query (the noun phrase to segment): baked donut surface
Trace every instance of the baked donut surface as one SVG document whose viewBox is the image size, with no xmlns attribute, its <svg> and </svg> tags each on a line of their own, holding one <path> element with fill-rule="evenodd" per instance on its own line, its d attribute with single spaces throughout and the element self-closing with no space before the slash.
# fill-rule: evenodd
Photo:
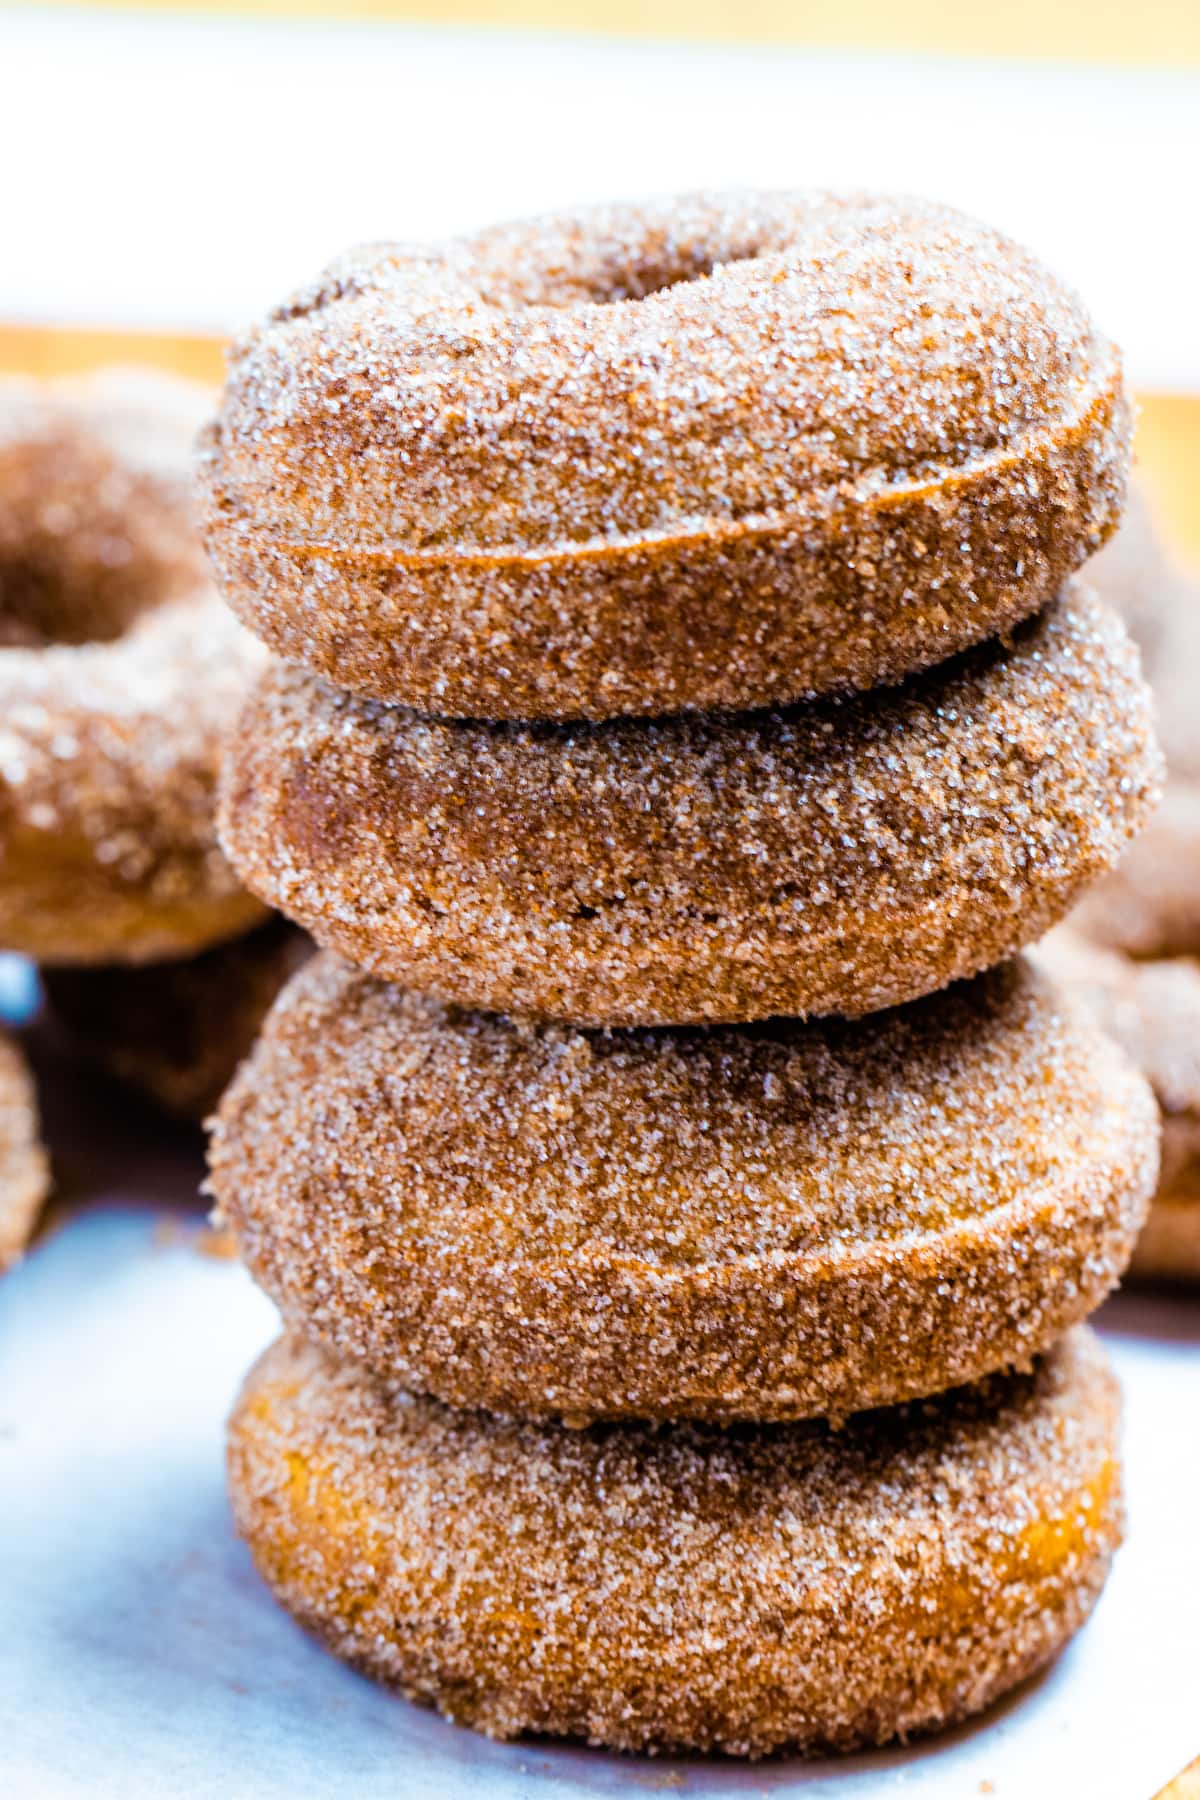
<svg viewBox="0 0 1200 1800">
<path fill-rule="evenodd" d="M 1098 1305 L 1126 1266 L 1158 1169 L 1158 1115 L 1146 1083 L 1096 1028 L 1026 964 L 1013 964 L 914 1005 L 860 1021 L 627 1033 L 533 1026 L 457 1009 L 376 981 L 325 955 L 286 988 L 213 1123 L 210 1188 L 252 1275 L 281 1308 L 289 1328 L 452 1404 L 534 1415 L 771 1419 L 836 1415 L 925 1395 L 1027 1359 Z"/>
<path fill-rule="evenodd" d="M 1019 246 L 966 216 L 918 201 L 867 194 L 710 194 L 533 219 L 433 246 L 373 245 L 346 256 L 233 348 L 221 414 L 206 435 L 202 475 L 205 533 L 219 581 L 235 610 L 279 653 L 359 692 L 440 715 L 495 718 L 591 717 L 757 707 L 897 680 L 1003 630 L 1038 609 L 1117 524 L 1128 458 L 1129 414 L 1117 355 L 1070 292 Z"/>
<path fill-rule="evenodd" d="M 1095 1338 L 1084 1327 L 1068 1335 L 1031 1374 L 998 1379 L 917 1407 L 863 1416 L 835 1434 L 820 1426 L 715 1428 L 618 1425 L 581 1432 L 453 1410 L 407 1395 L 297 1342 L 277 1342 L 250 1373 L 229 1425 L 228 1470 L 236 1521 L 265 1580 L 288 1609 L 337 1653 L 409 1696 L 496 1737 L 551 1733 L 624 1749 L 719 1750 L 738 1755 L 851 1748 L 943 1726 L 978 1711 L 1048 1661 L 1082 1623 L 1097 1597 L 1122 1531 L 1117 1389 Z"/>
<path fill-rule="evenodd" d="M 193 440 L 214 401 L 208 389 L 144 371 L 112 367 L 85 379 L 52 383 L 0 379 L 0 645 L 84 642 L 119 635 L 141 611 L 194 589 L 206 576 L 205 558 L 191 510 Z"/>
<path fill-rule="evenodd" d="M 1158 1185 L 1131 1262 L 1132 1273 L 1150 1278 L 1200 1281 L 1200 963 L 1190 958 L 1136 961 L 1088 942 L 1069 926 L 1052 933 L 1037 950 L 1037 957 L 1060 981 L 1074 989 L 1149 1080 L 1162 1113 L 1162 1160 Z"/>
<path fill-rule="evenodd" d="M 143 613 L 115 641 L 0 649 L 0 945 L 48 964 L 138 962 L 182 955 L 247 929 L 264 917 L 263 905 L 244 889 L 216 842 L 216 778 L 225 741 L 262 657 L 260 646 L 239 627 L 209 588 Z"/>
<path fill-rule="evenodd" d="M 1057 922 L 1086 883 L 1113 865 L 1157 797 L 1160 762 L 1136 655 L 1118 620 L 1077 588 L 1013 636 L 882 694 L 765 714 L 562 726 L 440 722 L 349 696 L 292 666 L 269 667 L 243 710 L 225 772 L 219 820 L 223 845 L 248 886 L 327 945 L 375 973 L 467 1005 L 600 1025 L 678 1023 L 879 1010 L 998 962 Z"/>
<path fill-rule="evenodd" d="M 32 1078 L 20 1047 L 8 1033 L 0 1031 L 0 1275 L 17 1263 L 30 1239 L 50 1187 L 49 1161 L 41 1142 L 37 1104 Z"/>
<path fill-rule="evenodd" d="M 41 980 L 52 1015 L 76 1050 L 172 1114 L 198 1122 L 206 1119 L 254 1042 L 266 1014 L 285 981 L 311 953 L 311 942 L 287 922 L 274 918 L 243 935 L 220 943 L 192 957 L 143 965 L 45 968 Z"/>
</svg>

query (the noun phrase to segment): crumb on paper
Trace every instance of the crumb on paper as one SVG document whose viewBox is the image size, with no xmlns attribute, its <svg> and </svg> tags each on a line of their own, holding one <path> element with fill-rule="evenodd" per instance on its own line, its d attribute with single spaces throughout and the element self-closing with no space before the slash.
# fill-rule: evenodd
<svg viewBox="0 0 1200 1800">
<path fill-rule="evenodd" d="M 238 1254 L 236 1240 L 231 1228 L 206 1225 L 199 1230 L 195 1242 L 195 1247 L 198 1252 L 206 1257 L 218 1260 L 236 1260 Z"/>
<path fill-rule="evenodd" d="M 232 1231 L 226 1228 L 164 1214 L 155 1219 L 152 1232 L 152 1242 L 155 1249 L 162 1250 L 186 1247 L 205 1257 L 216 1260 L 237 1260 L 237 1247 Z"/>
</svg>

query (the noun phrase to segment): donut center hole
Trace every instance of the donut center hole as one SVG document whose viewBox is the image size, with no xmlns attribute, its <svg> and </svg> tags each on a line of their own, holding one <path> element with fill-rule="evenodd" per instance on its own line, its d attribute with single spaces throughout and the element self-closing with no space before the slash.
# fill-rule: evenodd
<svg viewBox="0 0 1200 1800">
<path fill-rule="evenodd" d="M 599 271 L 594 283 L 589 284 L 591 297 L 596 304 L 615 304 L 623 301 L 644 299 L 652 295 L 697 282 L 710 276 L 718 265 L 716 259 L 709 254 L 699 252 L 685 262 L 668 262 L 654 259 L 618 270 Z"/>
<path fill-rule="evenodd" d="M 567 302 L 604 305 L 639 300 L 712 277 L 713 273 L 755 260 L 761 252 L 757 243 L 713 244 L 665 244 L 630 260 L 628 256 L 608 258 L 597 267 L 579 272 L 574 283 L 575 294 L 561 296 Z M 558 297 L 552 294 L 548 298 L 553 305 Z"/>
<path fill-rule="evenodd" d="M 18 556 L 0 556 L 0 648 L 40 648 L 110 642 L 120 638 L 148 603 L 148 595 L 118 567 L 75 569 L 64 565 L 64 545 L 56 543 L 42 554 L 36 545 L 26 545 Z"/>
</svg>

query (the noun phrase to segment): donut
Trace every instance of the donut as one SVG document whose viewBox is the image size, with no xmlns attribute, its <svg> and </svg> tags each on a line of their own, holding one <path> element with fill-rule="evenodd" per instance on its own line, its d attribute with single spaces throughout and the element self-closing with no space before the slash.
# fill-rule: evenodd
<svg viewBox="0 0 1200 1800">
<path fill-rule="evenodd" d="M 0 946 L 48 964 L 139 962 L 184 955 L 248 929 L 265 916 L 264 907 L 244 889 L 217 844 L 214 814 L 217 773 L 222 749 L 262 653 L 208 588 L 143 613 L 114 641 L 0 649 Z"/>
<path fill-rule="evenodd" d="M 214 1120 L 209 1183 L 252 1276 L 278 1304 L 290 1329 L 450 1404 L 532 1415 L 759 1420 L 842 1414 L 926 1395 L 1027 1359 L 1096 1307 L 1124 1270 L 1158 1170 L 1158 1115 L 1146 1083 L 1094 1025 L 1020 962 L 899 1010 L 858 1021 L 615 1033 L 523 1024 L 454 1008 L 376 980 L 324 954 L 287 987 Z"/>
<path fill-rule="evenodd" d="M 213 799 L 221 743 L 261 655 L 260 647 L 229 618 L 208 583 L 190 503 L 192 439 L 210 400 L 205 389 L 114 369 L 85 382 L 51 385 L 0 383 L 0 946 L 52 964 L 150 960 L 190 953 L 261 920 L 263 907 L 242 889 L 216 844 Z"/>
<path fill-rule="evenodd" d="M 1161 741 L 1172 773 L 1179 780 L 1200 783 L 1200 727 L 1195 704 L 1196 669 L 1200 666 L 1200 583 L 1175 565 L 1163 544 L 1147 495 L 1134 486 L 1119 531 L 1086 567 L 1086 580 L 1103 601 L 1120 612 L 1141 650 L 1144 670 L 1157 698 Z"/>
<path fill-rule="evenodd" d="M 1160 740 L 1166 755 L 1168 778 L 1162 805 L 1116 869 L 1084 897 L 1071 921 L 1081 933 L 1108 947 L 1135 956 L 1159 959 L 1200 954 L 1200 710 L 1197 706 L 1197 673 L 1200 669 L 1200 585 L 1176 573 L 1143 541 L 1140 548 L 1140 600 L 1128 598 L 1135 575 L 1117 579 L 1108 568 L 1106 553 L 1092 566 L 1100 576 L 1102 596 L 1125 607 L 1141 640 L 1146 671 L 1154 691 Z"/>
<path fill-rule="evenodd" d="M 1135 653 L 1117 619 L 1080 589 L 1074 589 L 1005 645 L 993 643 L 891 691 L 772 713 L 561 725 L 438 721 L 345 694 L 293 665 L 270 666 L 253 691 L 235 731 L 220 803 L 221 842 L 248 886 L 328 946 L 375 973 L 468 1006 L 604 1025 L 739 1021 L 772 1015 L 857 1014 L 900 1003 L 999 961 L 1058 921 L 1087 882 L 1112 865 L 1158 795 L 1159 759 Z"/>
<path fill-rule="evenodd" d="M 1135 479 L 1130 483 L 1118 530 L 1086 565 L 1085 578 L 1097 594 L 1120 613 L 1142 651 L 1148 674 L 1159 657 L 1162 628 L 1184 586 L 1167 553 L 1151 498 L 1142 484 Z"/>
<path fill-rule="evenodd" d="M 0 1032 L 0 1275 L 18 1262 L 33 1232 L 50 1186 L 49 1162 L 41 1141 L 35 1092 L 28 1066 L 17 1042 L 8 1033 Z"/>
<path fill-rule="evenodd" d="M 276 917 L 247 934 L 212 947 L 194 957 L 146 965 L 44 969 L 42 980 L 51 1015 L 76 1050 L 177 1117 L 199 1122 L 207 1118 L 255 1040 L 263 1020 L 281 987 L 312 951 L 308 938 Z"/>
<path fill-rule="evenodd" d="M 737 1755 L 850 1749 L 944 1726 L 978 1711 L 1050 1660 L 1089 1615 L 1122 1532 L 1117 1390 L 1099 1345 L 1085 1326 L 1069 1334 L 1032 1373 L 1001 1378 L 921 1405 L 865 1415 L 835 1433 L 820 1425 L 742 1427 L 620 1425 L 581 1430 L 443 1408 L 298 1342 L 278 1341 L 250 1373 L 229 1424 L 228 1471 L 235 1518 L 261 1574 L 283 1604 L 339 1655 L 408 1696 L 497 1738 L 550 1733 L 626 1750 L 717 1750 Z"/>
<path fill-rule="evenodd" d="M 0 646 L 80 643 L 119 636 L 140 612 L 192 590 L 205 576 L 204 554 L 191 512 L 193 440 L 213 401 L 207 389 L 141 371 L 116 368 L 70 383 L 0 380 Z"/>
<path fill-rule="evenodd" d="M 1133 1274 L 1150 1278 L 1200 1281 L 1200 962 L 1184 958 L 1140 963 L 1093 945 L 1066 926 L 1055 931 L 1038 947 L 1037 956 L 1055 976 L 1081 995 L 1094 1014 L 1148 1078 L 1162 1111 L 1162 1166 L 1155 1196 L 1130 1264 Z"/>
<path fill-rule="evenodd" d="M 235 610 L 274 650 L 351 690 L 439 715 L 498 719 L 594 717 L 755 708 L 896 681 L 1011 626 L 1043 605 L 1117 524 L 1126 476 L 1130 416 L 1117 355 L 1070 292 L 1019 246 L 962 214 L 915 200 L 860 194 L 746 192 L 597 208 L 507 225 L 435 246 L 374 245 L 349 253 L 233 347 L 222 405 L 201 449 L 204 531 L 219 581 Z"/>
<path fill-rule="evenodd" d="M 1200 954 L 1200 784 L 1168 779 L 1162 801 L 1140 837 L 1131 844 L 1116 868 L 1082 896 L 1070 917 L 1073 928 L 1099 945 L 1139 958 L 1164 959 Z"/>
</svg>

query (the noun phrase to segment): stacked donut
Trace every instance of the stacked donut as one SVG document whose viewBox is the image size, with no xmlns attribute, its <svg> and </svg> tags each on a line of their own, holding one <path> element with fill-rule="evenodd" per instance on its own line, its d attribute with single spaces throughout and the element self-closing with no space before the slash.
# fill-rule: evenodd
<svg viewBox="0 0 1200 1800">
<path fill-rule="evenodd" d="M 1125 631 L 1071 575 L 1117 522 L 1129 431 L 1118 360 L 1070 294 L 1014 244 L 951 211 L 913 202 L 819 195 L 704 197 L 545 219 L 433 248 L 373 247 L 346 258 L 239 343 L 202 462 L 208 544 L 225 597 L 278 653 L 243 711 L 222 788 L 221 838 L 247 884 L 326 947 L 287 987 L 219 1112 L 210 1161 L 216 1201 L 288 1330 L 250 1374 L 229 1427 L 234 1512 L 268 1583 L 339 1655 L 488 1733 L 555 1732 L 621 1748 L 840 1749 L 938 1725 L 978 1709 L 1047 1660 L 1089 1612 L 1121 1530 L 1115 1386 L 1083 1321 L 1124 1268 L 1156 1174 L 1157 1120 L 1149 1088 L 1113 1044 L 1019 955 L 1119 853 L 1153 804 L 1160 773 L 1146 696 Z"/>
</svg>

